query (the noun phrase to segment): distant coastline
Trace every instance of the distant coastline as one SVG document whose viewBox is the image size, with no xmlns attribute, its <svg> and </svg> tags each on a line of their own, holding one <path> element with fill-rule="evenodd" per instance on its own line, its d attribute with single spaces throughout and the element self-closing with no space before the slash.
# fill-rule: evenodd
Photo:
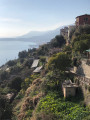
<svg viewBox="0 0 90 120">
<path fill-rule="evenodd" d="M 10 60 L 17 59 L 18 58 L 18 54 L 20 51 L 27 50 L 31 48 L 32 50 L 32 48 L 36 48 L 39 46 L 34 42 L 30 42 L 26 41 L 28 42 L 24 41 L 16 40 L 17 41 L 7 38 L 9 39 L 3 38 L 2 41 L 0 37 L 0 66 L 1 66 L 6 63 L 6 62 Z"/>
</svg>

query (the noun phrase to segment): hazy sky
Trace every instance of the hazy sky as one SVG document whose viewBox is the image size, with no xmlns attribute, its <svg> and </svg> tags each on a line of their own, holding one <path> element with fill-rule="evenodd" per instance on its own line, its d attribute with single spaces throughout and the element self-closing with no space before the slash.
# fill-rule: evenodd
<svg viewBox="0 0 90 120">
<path fill-rule="evenodd" d="M 37 30 L 41 30 L 39 31 L 45 30 L 54 29 L 60 26 L 64 25 L 73 24 L 75 21 L 75 17 L 79 15 L 86 14 L 90 14 L 90 0 L 0 0 L 0 37 L 11 37 L 21 35 L 26 33 L 30 31 Z"/>
</svg>

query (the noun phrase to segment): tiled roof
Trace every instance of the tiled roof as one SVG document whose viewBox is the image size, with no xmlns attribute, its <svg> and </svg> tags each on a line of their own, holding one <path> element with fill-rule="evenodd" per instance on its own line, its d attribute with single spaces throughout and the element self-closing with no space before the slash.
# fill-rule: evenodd
<svg viewBox="0 0 90 120">
<path fill-rule="evenodd" d="M 85 14 L 83 15 L 77 16 L 76 18 L 87 15 L 88 16 L 90 16 L 89 14 Z"/>
</svg>

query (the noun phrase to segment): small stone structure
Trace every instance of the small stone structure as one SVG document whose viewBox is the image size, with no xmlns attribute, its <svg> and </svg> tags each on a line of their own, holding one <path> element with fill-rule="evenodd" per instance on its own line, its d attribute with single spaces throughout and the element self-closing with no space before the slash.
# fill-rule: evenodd
<svg viewBox="0 0 90 120">
<path fill-rule="evenodd" d="M 8 102 L 12 102 L 15 96 L 15 94 L 13 93 L 8 93 L 6 96 L 6 98 L 10 101 Z"/>
<path fill-rule="evenodd" d="M 63 89 L 63 93 L 65 98 L 71 96 L 75 96 L 76 94 L 76 89 L 78 88 L 78 84 L 77 86 L 76 84 L 71 82 L 71 80 L 65 80 L 65 81 L 62 85 Z"/>
</svg>

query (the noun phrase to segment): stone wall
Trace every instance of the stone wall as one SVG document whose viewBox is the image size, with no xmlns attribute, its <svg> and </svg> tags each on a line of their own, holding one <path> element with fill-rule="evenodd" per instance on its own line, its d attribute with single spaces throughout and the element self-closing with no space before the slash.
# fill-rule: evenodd
<svg viewBox="0 0 90 120">
<path fill-rule="evenodd" d="M 87 60 L 82 60 L 81 62 L 83 63 L 78 67 L 77 71 L 77 75 L 78 74 L 85 76 L 86 78 L 90 78 L 90 66 L 88 65 L 87 64 Z"/>
<path fill-rule="evenodd" d="M 63 87 L 64 97 L 75 96 L 76 92 L 76 88 L 74 87 L 65 87 L 64 89 Z"/>
<path fill-rule="evenodd" d="M 87 105 L 90 105 L 90 89 L 89 91 L 90 83 L 90 78 L 86 78 L 85 76 L 81 76 L 77 75 L 77 78 L 79 82 L 79 86 L 80 85 L 84 96 L 84 100 Z"/>
</svg>

